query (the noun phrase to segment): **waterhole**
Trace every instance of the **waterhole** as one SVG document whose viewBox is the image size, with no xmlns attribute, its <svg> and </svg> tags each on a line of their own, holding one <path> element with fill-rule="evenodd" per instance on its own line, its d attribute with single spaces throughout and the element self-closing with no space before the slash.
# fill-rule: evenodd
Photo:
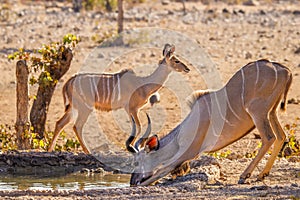
<svg viewBox="0 0 300 200">
<path fill-rule="evenodd" d="M 62 176 L 55 177 L 55 176 L 48 177 L 34 176 L 30 176 L 0 175 L 0 190 L 84 190 L 97 189 L 126 187 L 129 186 L 129 181 L 130 175 L 126 174 L 95 174 L 77 173 L 73 173 L 75 174 L 70 174 Z"/>
</svg>

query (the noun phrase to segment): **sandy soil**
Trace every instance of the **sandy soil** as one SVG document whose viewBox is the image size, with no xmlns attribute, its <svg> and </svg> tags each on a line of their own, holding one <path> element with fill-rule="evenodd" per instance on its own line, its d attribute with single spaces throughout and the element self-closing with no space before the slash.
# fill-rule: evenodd
<svg viewBox="0 0 300 200">
<path fill-rule="evenodd" d="M 292 70 L 294 78 L 289 97 L 291 101 L 285 114 L 280 114 L 280 120 L 282 124 L 299 124 L 298 120 L 300 108 L 297 103 L 300 98 L 299 81 L 300 64 L 299 43 L 300 5 L 298 1 L 282 1 L 274 3 L 268 3 L 262 2 L 257 6 L 230 5 L 219 2 L 206 5 L 190 2 L 186 3 L 187 15 L 183 15 L 181 3 L 174 3 L 166 5 L 153 1 L 138 5 L 126 7 L 125 24 L 126 29 L 141 27 L 154 27 L 167 28 L 181 33 L 194 40 L 208 54 L 215 65 L 224 83 L 241 67 L 251 61 L 263 58 L 279 62 L 287 66 Z M 50 106 L 47 124 L 48 130 L 53 130 L 55 123 L 63 113 L 64 108 L 61 93 L 62 85 L 68 78 L 81 69 L 89 60 L 89 56 L 94 48 L 99 45 L 92 39 L 116 28 L 115 13 L 105 14 L 94 11 L 74 14 L 68 4 L 56 2 L 49 3 L 37 2 L 29 2 L 25 4 L 18 1 L 7 3 L 9 10 L 1 9 L 0 17 L 0 36 L 1 40 L 0 53 L 0 65 L 1 69 L 0 80 L 0 117 L 0 124 L 14 124 L 16 116 L 15 99 L 15 63 L 7 61 L 6 55 L 21 47 L 28 49 L 38 48 L 46 42 L 59 40 L 67 33 L 73 33 L 81 36 L 82 40 L 76 49 L 72 65 L 70 70 L 58 85 Z M 127 188 L 95 191 L 47 192 L 34 191 L 0 192 L 0 195 L 8 198 L 30 199 L 34 198 L 47 199 L 58 198 L 73 199 L 112 198 L 125 199 L 148 198 L 161 198 L 196 199 L 200 198 L 219 199 L 231 198 L 235 199 L 248 198 L 283 199 L 299 197 L 300 192 L 299 163 L 284 159 L 277 160 L 269 177 L 262 184 L 254 181 L 259 170 L 254 171 L 253 176 L 247 185 L 237 185 L 238 178 L 251 159 L 238 158 L 238 159 L 224 159 L 218 160 L 219 165 L 209 164 L 209 169 L 217 168 L 217 175 L 211 180 L 202 180 L 196 175 L 202 171 L 196 168 L 184 179 L 179 179 L 172 185 L 165 184 L 149 187 Z M 177 95 L 166 86 L 161 91 L 161 103 L 153 108 L 148 106 L 143 109 L 149 111 L 153 119 L 154 131 L 161 136 L 165 134 L 181 121 L 186 111 L 183 104 L 177 99 Z M 125 68 L 131 67 L 140 75 L 146 75 L 150 72 L 142 67 L 150 64 L 150 71 L 162 56 L 158 49 L 145 52 L 135 52 L 129 56 L 123 55 L 109 67 L 104 70 L 110 72 Z M 114 114 L 101 112 L 97 114 L 103 131 L 117 146 L 124 149 L 124 139 L 130 130 L 128 117 L 115 119 Z M 257 146 L 259 140 L 255 140 L 253 133 L 224 149 L 243 156 L 248 152 L 252 152 Z M 194 70 L 184 76 L 193 90 L 207 88 L 207 84 L 199 73 Z M 70 125 L 65 129 L 69 137 L 74 137 Z M 176 46 L 179 51 L 190 46 Z M 257 168 L 262 169 L 265 159 Z M 174 72 L 168 81 L 175 78 Z M 160 110 L 164 111 L 161 115 L 156 112 Z M 141 114 L 144 124 L 146 118 Z M 169 40 L 176 45 L 176 41 Z M 65 142 L 60 139 L 59 143 Z M 300 137 L 297 131 L 296 136 Z"/>
</svg>

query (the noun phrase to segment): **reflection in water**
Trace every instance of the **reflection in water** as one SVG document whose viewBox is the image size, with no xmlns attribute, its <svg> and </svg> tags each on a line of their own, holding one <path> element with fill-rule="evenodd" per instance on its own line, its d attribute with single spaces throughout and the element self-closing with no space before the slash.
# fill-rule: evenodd
<svg viewBox="0 0 300 200">
<path fill-rule="evenodd" d="M 0 177 L 0 190 L 29 190 L 27 189 L 34 190 L 81 190 L 100 189 L 116 187 L 124 187 L 129 186 L 129 181 L 130 175 L 120 174 L 105 174 L 107 175 L 99 174 L 94 174 L 90 175 L 78 173 L 74 174 L 69 174 L 65 176 L 53 177 L 24 176 L 2 175 Z"/>
</svg>

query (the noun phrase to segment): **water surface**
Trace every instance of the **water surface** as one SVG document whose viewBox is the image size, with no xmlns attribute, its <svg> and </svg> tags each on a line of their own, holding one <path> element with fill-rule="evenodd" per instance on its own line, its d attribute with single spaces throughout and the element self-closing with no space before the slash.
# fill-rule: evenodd
<svg viewBox="0 0 300 200">
<path fill-rule="evenodd" d="M 99 189 L 110 188 L 125 187 L 129 186 L 129 181 L 130 175 L 120 174 L 94 174 L 77 173 L 73 174 L 70 174 L 62 176 L 54 177 L 26 176 L 4 175 L 0 175 L 0 190 L 60 190 L 82 190 Z"/>
</svg>

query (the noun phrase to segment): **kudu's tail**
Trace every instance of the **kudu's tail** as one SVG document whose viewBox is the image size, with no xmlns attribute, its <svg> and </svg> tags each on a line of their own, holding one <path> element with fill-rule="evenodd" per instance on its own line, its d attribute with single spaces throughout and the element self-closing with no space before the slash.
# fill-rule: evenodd
<svg viewBox="0 0 300 200">
<path fill-rule="evenodd" d="M 280 109 L 283 111 L 287 110 L 286 109 L 287 101 L 287 95 L 291 85 L 292 81 L 292 73 L 290 72 L 288 81 L 287 82 L 286 87 L 284 93 L 284 95 L 282 101 L 280 105 Z"/>
<path fill-rule="evenodd" d="M 69 98 L 71 98 L 72 97 L 71 92 L 74 89 L 70 87 L 73 87 L 73 84 L 74 78 L 72 78 L 68 80 L 64 85 L 62 91 L 63 97 L 65 108 L 65 113 L 69 108 L 70 106 L 70 102 L 71 103 Z"/>
</svg>

